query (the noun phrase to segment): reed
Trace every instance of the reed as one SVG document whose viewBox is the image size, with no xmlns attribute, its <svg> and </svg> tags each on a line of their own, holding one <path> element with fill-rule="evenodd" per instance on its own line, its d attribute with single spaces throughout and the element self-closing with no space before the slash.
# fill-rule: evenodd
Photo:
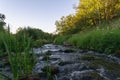
<svg viewBox="0 0 120 80">
<path fill-rule="evenodd" d="M 31 43 L 31 38 L 28 37 L 24 34 L 20 41 L 14 36 L 11 34 L 6 33 L 2 33 L 2 39 L 5 46 L 5 50 L 6 50 L 8 54 L 9 60 L 12 70 L 13 76 L 14 76 L 14 80 L 18 80 L 21 78 L 19 77 L 27 76 L 31 74 L 32 74 L 32 70 L 34 63 L 33 56 L 30 56 L 34 54 L 29 52 L 31 51 L 29 50 L 33 50 L 30 48 L 32 48 Z"/>
</svg>

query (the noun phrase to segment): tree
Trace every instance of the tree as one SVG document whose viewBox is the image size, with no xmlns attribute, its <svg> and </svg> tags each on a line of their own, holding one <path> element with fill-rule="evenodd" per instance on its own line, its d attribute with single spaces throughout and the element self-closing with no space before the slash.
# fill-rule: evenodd
<svg viewBox="0 0 120 80">
<path fill-rule="evenodd" d="M 59 21 L 58 19 L 55 23 L 55 24 L 57 28 L 57 32 L 61 34 L 62 35 L 66 34 L 65 35 L 76 33 L 78 29 L 76 27 L 74 24 L 75 24 L 75 19 L 76 21 L 75 15 L 71 14 L 65 17 L 64 15 Z"/>
<path fill-rule="evenodd" d="M 47 39 L 45 40 L 50 39 L 51 39 L 52 34 L 46 33 L 39 29 L 29 27 L 21 28 L 22 27 L 18 28 L 16 35 L 18 38 L 22 37 L 24 35 L 28 37 L 31 37 L 34 41 L 40 39 Z"/>
<path fill-rule="evenodd" d="M 0 13 L 0 31 L 4 31 L 4 27 L 5 23 L 4 21 L 5 19 L 5 15 Z"/>
<path fill-rule="evenodd" d="M 120 0 L 79 0 L 79 5 L 74 9 L 76 9 L 76 13 L 73 15 L 64 16 L 59 20 L 56 21 L 57 32 L 60 34 L 68 34 L 66 35 L 76 33 L 85 29 L 93 27 L 97 25 L 100 25 L 101 23 L 108 22 L 114 18 L 119 17 L 120 17 Z"/>
</svg>

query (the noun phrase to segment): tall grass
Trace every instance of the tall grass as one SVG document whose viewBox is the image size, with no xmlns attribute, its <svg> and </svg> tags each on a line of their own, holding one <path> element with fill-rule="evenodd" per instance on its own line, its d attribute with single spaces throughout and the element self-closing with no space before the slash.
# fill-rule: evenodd
<svg viewBox="0 0 120 80">
<path fill-rule="evenodd" d="M 120 30 L 119 28 L 115 28 L 110 30 L 104 29 L 98 29 L 97 31 L 97 29 L 85 34 L 81 35 L 82 34 L 77 34 L 68 39 L 68 41 L 72 43 L 81 48 L 90 49 L 96 50 L 102 52 L 110 53 L 114 53 L 115 51 L 120 49 Z"/>
<path fill-rule="evenodd" d="M 11 80 L 11 79 L 4 75 L 0 73 L 0 80 Z"/>
<path fill-rule="evenodd" d="M 5 46 L 5 50 L 6 50 L 8 54 L 9 60 L 12 70 L 13 76 L 14 76 L 14 80 L 19 80 L 21 76 L 24 77 L 22 76 L 27 76 L 31 74 L 32 74 L 32 70 L 34 63 L 33 59 L 32 61 L 33 57 L 34 56 L 30 56 L 33 54 L 30 54 L 31 46 L 31 39 L 27 37 L 24 35 L 23 36 L 21 39 L 20 43 L 17 38 L 13 35 L 6 33 L 1 33 L 2 39 Z"/>
<path fill-rule="evenodd" d="M 57 36 L 54 41 L 55 44 L 64 44 L 62 43 L 66 41 L 72 36 L 69 35 L 65 36 Z"/>
<path fill-rule="evenodd" d="M 75 34 L 70 37 L 64 38 L 64 36 L 60 38 L 57 39 L 57 42 L 63 43 L 65 41 L 69 42 L 80 48 L 90 49 L 100 51 L 100 52 L 113 53 L 118 50 L 120 50 L 120 19 L 116 19 L 118 20 L 114 20 L 110 23 L 106 23 L 102 24 L 91 30 L 90 28 L 90 30 L 88 29 L 84 31 L 82 31 L 79 33 Z"/>
<path fill-rule="evenodd" d="M 0 34 L 0 57 L 2 57 L 3 53 L 5 50 L 5 48 L 2 38 L 3 33 L 1 31 Z"/>
</svg>

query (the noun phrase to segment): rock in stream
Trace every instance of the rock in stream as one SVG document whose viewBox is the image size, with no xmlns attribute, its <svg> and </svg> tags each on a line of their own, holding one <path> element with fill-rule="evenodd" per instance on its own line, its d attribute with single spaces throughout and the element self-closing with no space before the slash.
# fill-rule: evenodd
<svg viewBox="0 0 120 80">
<path fill-rule="evenodd" d="M 119 80 L 120 78 L 120 59 L 112 55 L 107 55 L 103 53 L 100 53 L 92 51 L 86 51 L 78 49 L 76 49 L 65 47 L 58 45 L 48 44 L 46 45 L 45 45 L 41 48 L 39 48 L 39 51 L 34 51 L 38 54 L 45 54 L 38 57 L 38 60 L 35 66 L 33 71 L 36 73 L 44 73 L 44 71 L 42 71 L 42 69 L 48 66 L 51 68 L 57 68 L 57 72 L 52 76 L 54 76 L 54 80 Z M 51 55 L 46 55 L 46 54 L 49 50 L 50 54 Z M 45 61 L 44 57 L 46 56 L 48 57 Z M 41 79 L 44 80 L 48 80 L 46 79 Z"/>
<path fill-rule="evenodd" d="M 107 55 L 104 53 L 100 53 L 93 51 L 84 50 L 71 48 L 58 45 L 48 44 L 47 44 L 39 48 L 33 48 L 33 51 L 36 56 L 37 56 L 36 61 L 36 63 L 33 69 L 33 74 L 37 74 L 40 76 L 40 80 L 120 80 L 120 58 L 118 58 L 113 55 Z M 9 70 L 10 67 L 7 67 L 7 64 L 4 69 L 1 67 L 2 65 L 0 60 L 0 73 L 4 74 L 9 77 L 13 77 Z M 0 80 L 2 80 L 1 78 Z"/>
</svg>

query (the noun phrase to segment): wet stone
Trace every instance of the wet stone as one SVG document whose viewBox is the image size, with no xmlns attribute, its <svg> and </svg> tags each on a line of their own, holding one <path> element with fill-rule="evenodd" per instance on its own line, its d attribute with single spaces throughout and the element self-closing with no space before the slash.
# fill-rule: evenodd
<svg viewBox="0 0 120 80">
<path fill-rule="evenodd" d="M 89 68 L 85 66 L 82 66 L 80 69 L 80 71 L 87 70 L 89 70 Z"/>
<path fill-rule="evenodd" d="M 82 57 L 81 55 L 81 60 L 84 60 L 91 61 L 96 59 L 96 57 L 92 55 L 83 55 Z"/>
<path fill-rule="evenodd" d="M 104 76 L 108 77 L 113 80 L 118 76 L 115 75 L 119 74 L 120 74 L 120 73 L 119 73 L 116 71 L 111 70 L 107 70 L 105 71 L 106 75 Z"/>
<path fill-rule="evenodd" d="M 96 53 L 93 51 L 89 51 L 86 53 L 91 54 Z"/>
<path fill-rule="evenodd" d="M 40 56 L 37 61 L 39 61 L 43 60 L 44 57 L 42 56 Z"/>
<path fill-rule="evenodd" d="M 11 70 L 10 66 L 5 66 L 4 69 L 4 71 L 10 72 Z"/>
<path fill-rule="evenodd" d="M 83 71 L 73 71 L 75 72 L 71 73 L 71 76 L 72 80 L 106 80 L 97 73 L 92 70 L 85 70 Z"/>
<path fill-rule="evenodd" d="M 60 66 L 59 68 L 61 73 L 66 73 L 64 74 L 74 71 L 79 70 L 79 69 L 81 65 L 79 64 L 70 64 L 68 65 Z"/>
<path fill-rule="evenodd" d="M 39 58 L 34 68 L 35 68 L 36 73 L 40 74 L 41 76 L 39 77 L 44 77 L 40 79 L 45 80 L 49 80 L 47 79 L 46 79 L 46 75 L 47 71 L 55 77 L 54 79 L 59 80 L 119 80 L 120 74 L 120 70 L 119 72 L 120 64 L 119 66 L 120 59 L 115 57 L 116 56 L 112 56 L 114 55 L 109 56 L 105 54 L 101 54 L 97 52 L 93 51 L 85 50 L 81 50 L 71 49 L 66 47 L 53 45 L 49 44 L 50 45 L 45 45 L 44 47 L 40 48 L 44 52 L 42 56 L 41 57 L 37 57 Z M 51 54 L 47 53 L 46 52 L 49 51 L 49 49 Z M 55 76 L 56 74 L 56 78 Z"/>
<path fill-rule="evenodd" d="M 83 54 L 81 53 L 87 53 L 88 51 L 89 50 L 81 49 L 80 48 L 79 53 Z"/>
</svg>

